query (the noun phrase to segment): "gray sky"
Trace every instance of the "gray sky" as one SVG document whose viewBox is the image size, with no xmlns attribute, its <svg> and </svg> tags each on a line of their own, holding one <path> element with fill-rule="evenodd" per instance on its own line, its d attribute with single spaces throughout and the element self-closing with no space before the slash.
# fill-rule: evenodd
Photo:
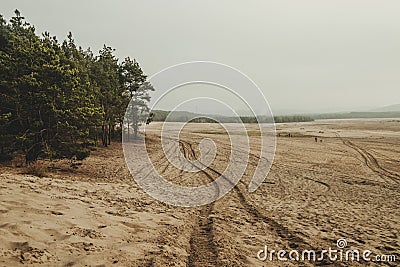
<svg viewBox="0 0 400 267">
<path fill-rule="evenodd" d="M 2 0 L 2 13 L 8 20 L 16 8 L 34 25 L 39 33 L 46 30 L 61 39 L 71 30 L 78 44 L 98 52 L 104 43 L 117 49 L 117 56 L 121 58 L 128 56 L 136 58 L 146 73 L 151 75 L 171 65 L 194 60 L 203 60 L 220 62 L 237 68 L 252 78 L 265 94 L 274 112 L 282 110 L 305 111 L 333 111 L 365 109 L 400 103 L 400 1 L 378 0 L 322 0 L 231 1 L 146 0 L 106 1 L 102 0 L 68 1 L 40 0 Z"/>
</svg>

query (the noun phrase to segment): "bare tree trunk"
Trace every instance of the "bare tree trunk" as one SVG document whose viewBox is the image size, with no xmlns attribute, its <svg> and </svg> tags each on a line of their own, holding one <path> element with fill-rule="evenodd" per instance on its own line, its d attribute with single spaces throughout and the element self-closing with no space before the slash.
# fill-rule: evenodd
<svg viewBox="0 0 400 267">
<path fill-rule="evenodd" d="M 108 145 L 112 144 L 111 143 L 111 126 L 109 123 L 108 128 L 108 139 L 107 142 L 108 140 Z"/>
<path fill-rule="evenodd" d="M 102 127 L 102 143 L 104 147 L 107 147 L 108 145 L 108 129 L 107 124 L 103 124 Z"/>
<path fill-rule="evenodd" d="M 134 123 L 134 127 L 133 125 L 134 129 L 134 139 L 136 140 L 137 139 L 138 131 L 138 123 L 136 120 Z"/>
</svg>

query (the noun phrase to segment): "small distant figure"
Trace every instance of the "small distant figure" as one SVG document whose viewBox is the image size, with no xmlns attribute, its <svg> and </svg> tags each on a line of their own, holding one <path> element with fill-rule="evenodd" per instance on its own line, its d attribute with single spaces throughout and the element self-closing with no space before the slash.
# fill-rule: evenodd
<svg viewBox="0 0 400 267">
<path fill-rule="evenodd" d="M 323 141 L 321 138 L 320 140 L 321 144 Z"/>
<path fill-rule="evenodd" d="M 291 136 L 291 134 L 289 132 L 288 135 L 289 139 Z"/>
<path fill-rule="evenodd" d="M 315 138 L 315 142 L 318 142 L 318 138 L 316 136 Z"/>
</svg>

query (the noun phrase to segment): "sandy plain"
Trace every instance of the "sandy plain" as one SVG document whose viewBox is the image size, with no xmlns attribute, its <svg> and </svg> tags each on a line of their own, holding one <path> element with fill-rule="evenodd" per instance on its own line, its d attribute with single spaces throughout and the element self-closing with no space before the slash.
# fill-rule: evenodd
<svg viewBox="0 0 400 267">
<path fill-rule="evenodd" d="M 263 184 L 253 193 L 248 192 L 247 187 L 258 161 L 257 146 L 257 134 L 249 134 L 253 149 L 244 176 L 233 190 L 214 203 L 196 208 L 177 207 L 159 202 L 145 193 L 133 179 L 126 166 L 121 144 L 114 143 L 108 148 L 99 148 L 79 166 L 72 169 L 66 161 L 47 163 L 53 169 L 43 178 L 22 174 L 21 168 L 1 167 L 0 182 L 0 265 L 9 266 L 194 266 L 397 266 L 400 259 L 400 210 L 400 119 L 369 120 L 329 120 L 304 123 L 277 124 L 276 154 L 270 171 Z M 149 153 L 157 171 L 174 183 L 192 186 L 207 183 L 219 176 L 226 169 L 230 148 L 229 139 L 222 128 L 215 124 L 188 124 L 180 136 L 179 149 L 187 159 L 198 159 L 198 142 L 204 138 L 211 138 L 217 146 L 217 155 L 212 165 L 196 173 L 187 173 L 176 168 L 168 161 L 160 148 L 159 131 L 161 124 L 154 122 L 147 133 Z M 291 251 L 337 249 L 337 239 L 346 239 L 346 250 L 370 250 L 375 255 L 394 255 L 397 262 L 355 261 L 335 261 L 326 257 L 319 261 L 279 261 L 275 255 L 272 260 L 259 261 L 256 254 L 264 248 Z M 255 125 L 246 125 L 249 133 L 257 132 Z"/>
</svg>

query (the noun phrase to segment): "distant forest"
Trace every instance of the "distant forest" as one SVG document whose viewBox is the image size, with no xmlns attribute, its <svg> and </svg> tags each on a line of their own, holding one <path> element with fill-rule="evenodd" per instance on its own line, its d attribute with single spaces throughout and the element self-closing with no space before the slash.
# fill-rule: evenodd
<svg viewBox="0 0 400 267">
<path fill-rule="evenodd" d="M 113 137 L 120 137 L 125 111 L 132 97 L 136 106 L 133 112 L 140 113 L 145 110 L 150 99 L 148 92 L 154 89 L 146 82 L 147 78 L 136 60 L 127 58 L 120 62 L 114 54 L 114 49 L 105 45 L 96 56 L 90 49 L 84 50 L 76 44 L 70 32 L 65 40 L 60 42 L 47 32 L 38 37 L 35 33 L 35 27 L 27 22 L 17 9 L 8 23 L 0 14 L 0 160 L 9 160 L 14 152 L 24 154 L 27 163 L 32 162 L 39 158 L 75 158 L 82 159 L 88 155 L 92 146 L 96 146 L 99 140 L 103 146 L 109 145 Z M 132 127 L 136 126 L 146 118 L 132 115 Z"/>
<path fill-rule="evenodd" d="M 305 122 L 309 122 L 320 119 L 345 119 L 368 118 L 400 118 L 400 111 L 380 112 L 359 112 L 337 113 L 314 114 L 300 115 L 290 115 L 274 116 L 274 119 L 267 116 L 261 116 L 253 117 L 249 116 L 235 117 L 216 115 L 207 116 L 203 114 L 199 114 L 182 111 L 176 111 L 170 114 L 170 111 L 156 110 L 152 111 L 154 121 L 158 121 L 162 122 L 166 120 L 168 116 L 168 121 L 175 122 L 211 123 L 215 123 L 218 121 L 224 123 L 270 123 L 273 121 L 276 123 Z"/>
<path fill-rule="evenodd" d="M 274 116 L 273 121 L 272 118 L 267 116 L 262 116 L 254 117 L 248 116 L 234 117 L 215 115 L 211 115 L 208 117 L 203 114 L 197 114 L 189 112 L 181 111 L 176 111 L 170 114 L 170 111 L 154 110 L 152 111 L 153 117 L 153 121 L 157 121 L 162 122 L 167 120 L 173 122 L 182 122 L 205 123 L 215 123 L 218 121 L 222 123 L 242 123 L 270 123 L 274 121 L 275 123 L 294 122 L 307 122 L 315 120 L 310 116 L 295 115 L 291 116 Z"/>
</svg>

